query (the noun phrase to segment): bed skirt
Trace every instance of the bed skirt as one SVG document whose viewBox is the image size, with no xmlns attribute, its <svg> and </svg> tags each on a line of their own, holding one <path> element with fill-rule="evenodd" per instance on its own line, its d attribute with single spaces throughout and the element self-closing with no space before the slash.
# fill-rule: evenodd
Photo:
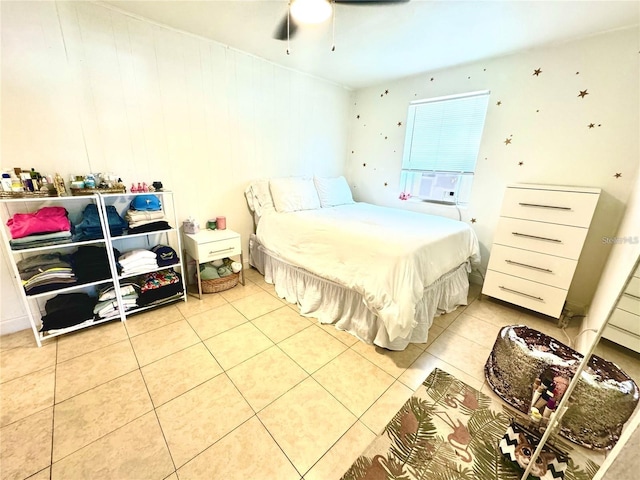
<svg viewBox="0 0 640 480">
<path fill-rule="evenodd" d="M 441 277 L 432 284 L 425 288 L 422 300 L 417 306 L 415 318 L 416 324 L 409 337 L 390 340 L 385 325 L 377 316 L 368 309 L 361 294 L 331 281 L 324 279 L 305 270 L 287 263 L 276 256 L 261 245 L 253 233 L 249 240 L 250 264 L 264 275 L 266 283 L 274 284 L 277 295 L 291 303 L 296 303 L 299 307 L 301 316 L 317 318 L 322 324 L 333 324 L 337 329 L 345 331 L 365 342 L 391 350 L 404 350 L 409 343 L 426 343 L 428 336 L 428 331 L 435 316 L 455 310 L 458 305 L 466 305 L 469 286 L 468 275 L 471 270 L 470 263 L 466 262 Z"/>
</svg>

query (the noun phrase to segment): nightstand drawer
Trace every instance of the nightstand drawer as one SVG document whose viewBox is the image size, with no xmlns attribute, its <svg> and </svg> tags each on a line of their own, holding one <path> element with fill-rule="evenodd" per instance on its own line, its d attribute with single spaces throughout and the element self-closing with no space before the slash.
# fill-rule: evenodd
<svg viewBox="0 0 640 480">
<path fill-rule="evenodd" d="M 570 259 L 495 244 L 491 251 L 488 269 L 568 290 L 578 261 Z"/>
<path fill-rule="evenodd" d="M 580 255 L 588 230 L 583 228 L 502 217 L 499 222 L 493 243 L 577 260 Z"/>
<path fill-rule="evenodd" d="M 599 196 L 598 194 L 576 192 L 556 191 L 516 188 L 507 188 L 500 216 L 531 220 L 550 223 L 588 228 L 590 224 Z"/>
<path fill-rule="evenodd" d="M 224 258 L 230 256 L 239 255 L 241 252 L 241 246 L 240 237 L 201 244 L 198 244 L 198 259 L 199 263 L 204 263 L 213 260 Z"/>
<path fill-rule="evenodd" d="M 523 279 L 510 275 L 488 270 L 484 283 L 482 293 L 486 295 L 506 301 L 556 318 L 560 317 L 566 296 L 566 290 L 557 288 Z"/>
</svg>

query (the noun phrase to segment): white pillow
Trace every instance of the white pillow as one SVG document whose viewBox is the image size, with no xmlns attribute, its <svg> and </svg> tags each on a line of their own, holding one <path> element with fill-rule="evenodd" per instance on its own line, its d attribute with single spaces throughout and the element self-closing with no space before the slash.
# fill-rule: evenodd
<svg viewBox="0 0 640 480">
<path fill-rule="evenodd" d="M 339 205 L 355 203 L 351 192 L 345 177 L 341 176 L 336 178 L 326 178 L 314 177 L 314 181 L 322 207 L 330 207 Z"/>
<path fill-rule="evenodd" d="M 248 201 L 250 207 L 258 217 L 260 217 L 269 211 L 274 211 L 275 207 L 271 195 L 269 187 L 269 180 L 256 180 L 250 184 L 250 185 L 247 189 L 248 195 L 252 199 Z"/>
<path fill-rule="evenodd" d="M 290 212 L 302 210 L 307 210 L 320 208 L 320 202 L 313 180 L 309 178 L 291 177 L 271 179 L 269 183 L 271 194 L 275 207 L 278 212 Z"/>
</svg>

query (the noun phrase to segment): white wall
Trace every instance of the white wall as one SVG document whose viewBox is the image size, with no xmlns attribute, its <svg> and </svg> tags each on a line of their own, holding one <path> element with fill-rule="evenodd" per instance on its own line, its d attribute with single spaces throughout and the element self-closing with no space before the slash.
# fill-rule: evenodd
<svg viewBox="0 0 640 480">
<path fill-rule="evenodd" d="M 130 17 L 89 2 L 1 2 L 2 103 L 1 168 L 35 168 L 42 173 L 83 174 L 94 172 L 114 172 L 127 183 L 162 181 L 166 189 L 174 190 L 180 220 L 192 215 L 203 223 L 214 215 L 226 215 L 228 227 L 241 232 L 245 250 L 253 224 L 242 192 L 250 180 L 262 177 L 306 174 L 333 175 L 344 174 L 350 92 L 336 85 L 298 73 L 210 41 Z M 28 327 L 4 257 L 0 262 L 1 301 L 0 334 Z"/>
<path fill-rule="evenodd" d="M 357 200 L 457 217 L 456 208 L 399 201 L 399 171 L 401 166 L 407 108 L 410 101 L 441 96 L 488 89 L 491 95 L 470 204 L 461 211 L 462 220 L 471 223 L 480 240 L 485 271 L 506 185 L 517 182 L 600 187 L 603 191 L 568 297 L 569 306 L 578 311 L 589 305 L 610 249 L 601 240 L 603 236 L 614 236 L 637 175 L 639 163 L 639 31 L 634 28 L 591 37 L 560 45 L 532 50 L 513 55 L 420 75 L 355 91 L 352 104 L 348 173 Z M 588 93 L 583 99 L 577 95 L 585 89 Z M 533 74 L 537 68 L 543 71 L 537 76 Z"/>
<path fill-rule="evenodd" d="M 616 234 L 611 237 L 616 239 L 606 245 L 611 251 L 603 271 L 587 317 L 583 319 L 580 331 L 585 333 L 578 337 L 576 347 L 581 353 L 585 354 L 597 336 L 596 334 L 602 324 L 608 320 L 610 314 L 617 303 L 619 297 L 633 271 L 640 254 L 640 174 L 636 179 L 634 190 L 628 203 L 622 220 Z"/>
</svg>

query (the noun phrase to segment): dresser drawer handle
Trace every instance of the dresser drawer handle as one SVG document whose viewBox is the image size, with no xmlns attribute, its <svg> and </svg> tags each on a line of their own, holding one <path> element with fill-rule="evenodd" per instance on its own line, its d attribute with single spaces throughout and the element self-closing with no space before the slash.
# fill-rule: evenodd
<svg viewBox="0 0 640 480">
<path fill-rule="evenodd" d="M 525 293 L 515 290 L 503 286 L 499 286 L 499 288 L 509 292 L 517 294 L 533 299 L 540 301 L 544 301 L 544 299 L 540 297 L 535 296 Z"/>
<path fill-rule="evenodd" d="M 519 202 L 519 206 L 529 207 L 546 208 L 550 209 L 565 210 L 569 211 L 573 209 L 570 207 L 555 206 L 551 205 L 535 204 Z"/>
<path fill-rule="evenodd" d="M 558 243 L 562 243 L 562 240 L 544 237 L 527 234 L 525 234 L 517 232 L 512 232 L 512 235 L 530 238 L 532 239 L 548 241 Z"/>
<path fill-rule="evenodd" d="M 524 267 L 533 269 L 549 273 L 553 273 L 553 271 L 549 269 L 535 266 L 522 263 L 506 259 L 505 262 L 509 264 Z"/>
<path fill-rule="evenodd" d="M 210 255 L 227 251 L 233 250 L 235 248 L 233 247 L 229 247 L 224 249 L 214 251 L 210 251 L 209 254 Z"/>
</svg>

